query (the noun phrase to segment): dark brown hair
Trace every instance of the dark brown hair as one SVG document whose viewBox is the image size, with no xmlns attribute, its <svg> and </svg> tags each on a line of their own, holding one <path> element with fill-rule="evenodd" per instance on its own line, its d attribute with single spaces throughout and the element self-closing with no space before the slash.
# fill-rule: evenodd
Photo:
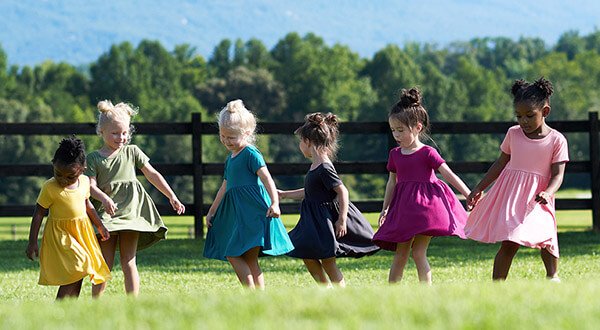
<svg viewBox="0 0 600 330">
<path fill-rule="evenodd" d="M 408 89 L 402 89 L 400 92 L 400 100 L 394 104 L 389 113 L 389 118 L 398 120 L 409 128 L 415 127 L 417 123 L 421 123 L 423 127 L 421 133 L 426 135 L 429 130 L 430 126 L 428 113 L 422 104 L 422 97 L 420 92 L 417 87 L 415 87 Z"/>
<path fill-rule="evenodd" d="M 527 82 L 521 79 L 515 81 L 511 89 L 511 91 L 514 97 L 513 104 L 515 105 L 525 103 L 537 108 L 540 108 L 546 105 L 550 105 L 550 97 L 553 93 L 553 87 L 551 82 L 543 77 L 541 77 L 532 83 Z"/>
<path fill-rule="evenodd" d="M 338 139 L 339 131 L 338 127 L 339 123 L 336 115 L 331 113 L 323 114 L 319 112 L 315 113 L 312 113 L 305 116 L 305 123 L 294 132 L 296 134 L 301 138 L 308 141 L 318 149 L 324 149 L 330 158 L 334 159 L 338 149 Z"/>
</svg>

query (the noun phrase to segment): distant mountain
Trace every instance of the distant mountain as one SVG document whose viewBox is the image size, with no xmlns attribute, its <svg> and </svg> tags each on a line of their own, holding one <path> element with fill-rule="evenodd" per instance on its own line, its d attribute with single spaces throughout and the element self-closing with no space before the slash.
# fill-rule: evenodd
<svg viewBox="0 0 600 330">
<path fill-rule="evenodd" d="M 48 59 L 55 61 L 65 61 L 75 65 L 88 63 L 95 60 L 113 44 L 129 41 L 135 45 L 142 39 L 159 40 L 168 50 L 177 44 L 188 43 L 195 47 L 200 54 L 208 58 L 217 42 L 225 38 L 246 40 L 253 37 L 262 40 L 269 49 L 289 32 L 295 31 L 303 35 L 308 32 L 314 32 L 330 44 L 339 43 L 345 44 L 365 58 L 390 43 L 404 44 L 409 41 L 438 43 L 442 46 L 457 40 L 465 41 L 478 36 L 539 37 L 551 45 L 566 30 L 576 30 L 583 34 L 593 31 L 600 12 L 600 2 L 591 0 L 573 1 L 548 0 L 540 1 L 503 0 L 409 1 L 377 0 L 261 0 L 251 1 L 233 0 L 211 1 L 175 0 L 168 1 L 150 0 L 120 1 L 100 0 L 0 0 L 0 44 L 8 56 L 9 64 L 32 65 Z"/>
</svg>

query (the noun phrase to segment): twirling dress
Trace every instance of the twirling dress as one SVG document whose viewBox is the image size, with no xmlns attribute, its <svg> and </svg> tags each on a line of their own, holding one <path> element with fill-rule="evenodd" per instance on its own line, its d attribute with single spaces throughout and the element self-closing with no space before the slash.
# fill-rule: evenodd
<svg viewBox="0 0 600 330">
<path fill-rule="evenodd" d="M 535 201 L 535 196 L 547 188 L 551 177 L 551 167 L 553 163 L 565 162 L 569 161 L 567 142 L 563 135 L 552 129 L 548 135 L 541 139 L 529 139 L 517 124 L 509 129 L 501 146 L 502 152 L 510 155 L 510 160 L 493 185 L 469 215 L 465 231 L 468 238 L 482 242 L 491 243 L 502 241 L 511 241 L 524 246 L 541 249 L 547 249 L 554 257 L 559 257 L 555 212 L 554 197 L 549 200 L 547 204 L 541 204 Z"/>
<path fill-rule="evenodd" d="M 97 150 L 87 155 L 87 165 L 86 175 L 96 178 L 98 188 L 108 195 L 118 206 L 114 216 L 110 216 L 99 201 L 92 200 L 105 226 L 110 232 L 125 231 L 138 231 L 139 235 L 137 250 L 141 250 L 148 247 L 166 237 L 167 228 L 164 224 L 153 201 L 137 178 L 135 168 L 141 169 L 148 163 L 149 159 L 136 145 L 125 145 L 116 154 L 110 157 L 104 157 Z"/>
<path fill-rule="evenodd" d="M 461 238 L 465 238 L 463 229 L 466 221 L 467 215 L 465 210 L 449 186 L 444 182 L 436 177 L 435 171 L 445 162 L 435 149 L 425 145 L 413 153 L 405 155 L 398 146 L 390 151 L 387 167 L 388 171 L 396 173 L 397 180 L 385 221 L 374 236 L 374 242 L 384 249 L 394 251 L 398 243 L 408 241 L 416 235 L 439 236 L 457 236 Z"/>
<path fill-rule="evenodd" d="M 88 177 L 81 175 L 78 180 L 78 187 L 74 189 L 62 188 L 53 177 L 44 183 L 36 203 L 49 210 L 47 221 L 44 229 L 40 251 L 40 270 L 39 285 L 65 285 L 74 283 L 89 275 L 92 284 L 101 284 L 110 278 L 110 271 L 103 257 L 90 220 L 87 215 L 85 201 L 90 197 L 90 183 Z"/>
<path fill-rule="evenodd" d="M 305 196 L 302 202 L 299 222 L 289 234 L 295 249 L 287 254 L 292 257 L 307 259 L 324 259 L 334 257 L 352 257 L 357 258 L 375 253 L 380 249 L 372 243 L 373 230 L 370 224 L 353 204 L 349 203 L 347 219 L 347 234 L 336 240 L 334 227 L 339 215 L 339 204 L 336 198 L 337 194 L 333 188 L 342 184 L 332 163 L 323 163 L 305 175 L 304 188 Z"/>
<path fill-rule="evenodd" d="M 208 258 L 222 260 L 227 260 L 226 257 L 238 257 L 254 247 L 261 246 L 261 253 L 269 255 L 282 255 L 292 250 L 293 246 L 284 226 L 279 218 L 265 217 L 271 204 L 271 200 L 266 189 L 255 172 L 266 165 L 262 155 L 256 147 L 248 145 L 233 158 L 230 153 L 225 163 L 224 179 L 226 180 L 226 191 L 212 219 L 212 225 L 208 230 L 205 243 L 203 255 Z"/>
</svg>

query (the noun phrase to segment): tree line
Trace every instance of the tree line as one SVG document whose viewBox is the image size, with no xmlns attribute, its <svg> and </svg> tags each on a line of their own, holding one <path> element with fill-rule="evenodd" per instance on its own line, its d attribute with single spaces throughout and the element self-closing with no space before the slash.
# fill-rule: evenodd
<svg viewBox="0 0 600 330">
<path fill-rule="evenodd" d="M 433 125 L 432 142 L 448 161 L 495 159 L 502 136 L 448 136 L 435 130 L 435 121 L 508 121 L 514 118 L 509 90 L 514 79 L 533 80 L 543 75 L 554 83 L 550 120 L 586 120 L 588 111 L 600 110 L 600 30 L 586 35 L 573 31 L 565 32 L 554 46 L 546 45 L 541 38 L 480 38 L 452 43 L 443 47 L 428 43 L 389 44 L 369 58 L 363 58 L 343 44 L 327 45 L 322 38 L 312 33 L 302 36 L 296 33 L 288 33 L 269 50 L 259 39 L 241 40 L 224 39 L 216 45 L 211 56 L 207 60 L 190 44 L 181 44 L 168 51 L 159 41 L 143 40 L 136 47 L 128 42 L 113 45 L 95 61 L 83 66 L 48 61 L 32 66 L 9 66 L 7 56 L 0 45 L 0 122 L 95 122 L 97 101 L 105 99 L 128 102 L 140 108 L 134 122 L 189 122 L 192 112 L 201 112 L 204 121 L 214 122 L 216 113 L 230 100 L 241 98 L 261 121 L 300 121 L 309 112 L 333 112 L 343 121 L 386 121 L 389 107 L 397 100 L 399 89 L 417 85 L 421 88 Z M 3 136 L 0 141 L 0 164 L 49 163 L 59 138 Z M 149 154 L 153 163 L 172 162 L 191 162 L 191 140 L 175 136 L 135 136 L 133 141 Z M 367 159 L 383 161 L 387 159 L 387 138 L 359 135 L 343 137 L 339 159 L 343 161 Z M 297 147 L 297 140 L 290 131 L 289 136 L 260 136 L 258 144 L 268 162 L 302 162 L 303 158 Z M 0 177 L 0 203 L 34 203 L 43 178 L 22 178 Z M 355 199 L 382 198 L 386 175 L 356 175 L 343 177 Z M 222 162 L 227 154 L 216 137 L 205 137 L 203 159 L 209 162 Z M 587 159 L 587 136 L 573 134 L 569 137 L 571 159 Z M 184 200 L 191 201 L 192 190 L 190 177 L 168 178 Z M 276 182 L 286 188 L 303 184 L 299 177 L 280 177 Z M 586 187 L 586 178 L 574 176 L 566 180 L 566 187 Z M 83 138 L 90 151 L 101 146 L 101 138 L 88 136 Z M 206 182 L 207 201 L 221 178 L 211 178 Z M 478 178 L 466 175 L 467 182 L 473 182 Z"/>
</svg>

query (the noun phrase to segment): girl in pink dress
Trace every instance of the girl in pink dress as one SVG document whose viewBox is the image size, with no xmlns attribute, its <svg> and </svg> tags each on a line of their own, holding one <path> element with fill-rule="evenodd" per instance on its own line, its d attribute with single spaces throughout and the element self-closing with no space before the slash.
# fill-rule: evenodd
<svg viewBox="0 0 600 330">
<path fill-rule="evenodd" d="M 553 92 L 552 84 L 543 77 L 532 83 L 517 79 L 512 88 L 515 112 L 518 124 L 509 129 L 500 147 L 501 154 L 478 185 L 473 190 L 467 200 L 469 207 L 474 207 L 468 218 L 465 232 L 468 238 L 487 243 L 502 242 L 494 261 L 493 280 L 503 280 L 507 277 L 513 258 L 521 245 L 534 248 L 541 249 L 541 257 L 546 269 L 547 277 L 554 281 L 560 281 L 558 277 L 558 259 L 559 255 L 554 202 L 554 195 L 561 185 L 568 156 L 567 142 L 563 135 L 546 124 L 545 119 L 550 112 L 550 97 Z M 497 181 L 483 198 L 483 192 L 495 179 Z"/>
<path fill-rule="evenodd" d="M 448 185 L 436 177 L 435 173 L 437 169 L 446 180 L 466 197 L 471 192 L 459 177 L 455 175 L 435 149 L 422 143 L 419 138 L 429 129 L 429 120 L 427 112 L 421 104 L 421 95 L 417 88 L 408 90 L 402 89 L 400 101 L 392 107 L 388 120 L 394 138 L 400 146 L 390 151 L 387 167 L 389 175 L 384 198 L 383 208 L 379 220 L 380 227 L 373 238 L 374 243 L 382 248 L 395 252 L 389 275 L 389 283 L 400 281 L 411 250 L 420 282 L 431 284 L 432 276 L 426 253 L 432 236 L 458 236 L 465 239 L 463 229 L 467 216 L 465 210 Z"/>
</svg>

